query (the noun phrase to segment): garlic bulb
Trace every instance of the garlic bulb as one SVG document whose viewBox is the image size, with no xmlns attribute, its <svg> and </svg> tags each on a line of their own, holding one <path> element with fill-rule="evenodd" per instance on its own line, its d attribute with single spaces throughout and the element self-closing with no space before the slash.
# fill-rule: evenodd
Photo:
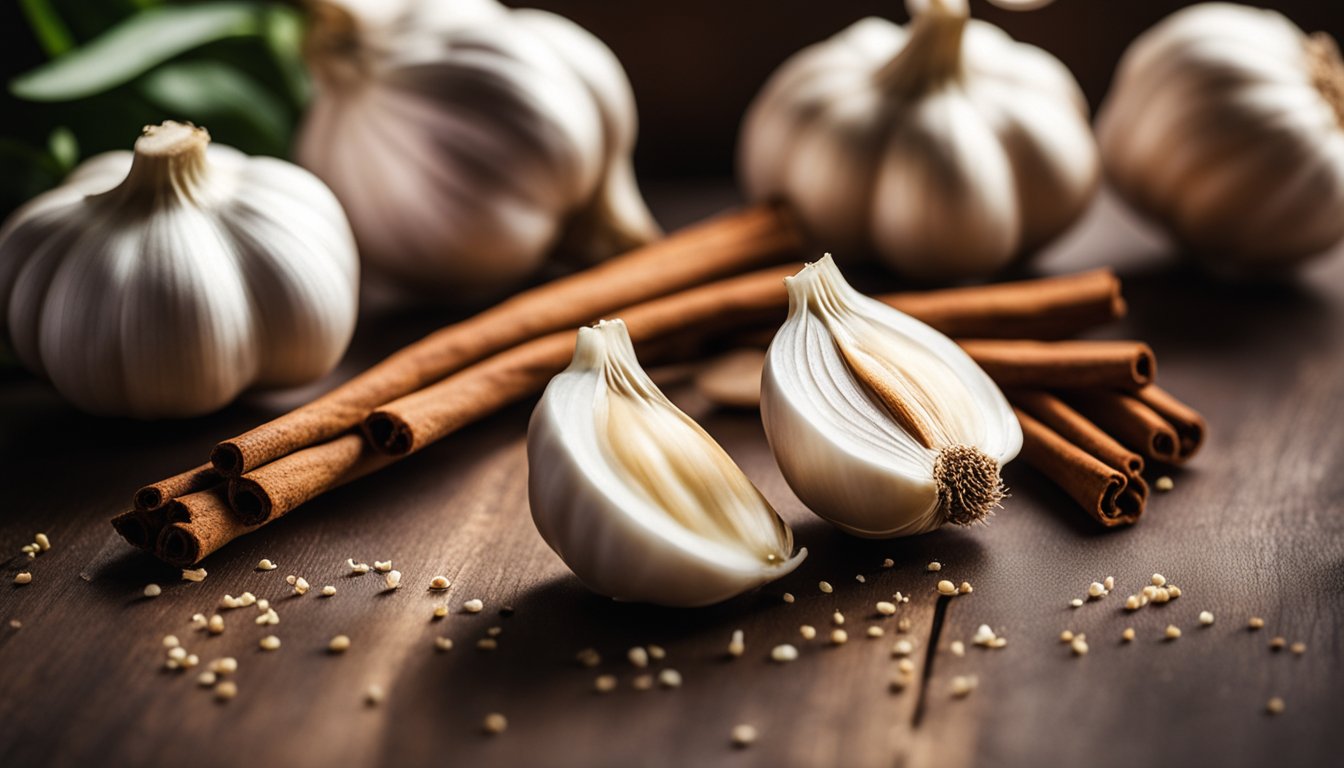
<svg viewBox="0 0 1344 768">
<path fill-rule="evenodd" d="M 1098 184 L 1099 164 L 1083 95 L 1066 67 L 1041 49 L 1015 42 L 995 26 L 968 19 L 965 0 L 910 1 L 914 20 L 906 29 L 879 18 L 868 18 L 791 58 L 772 77 L 746 114 L 739 149 L 740 174 L 752 199 L 784 198 L 791 202 L 815 240 L 839 252 L 873 251 L 896 272 L 928 280 L 989 276 L 1020 254 L 1037 248 L 1067 227 L 1084 209 Z"/>
<path fill-rule="evenodd" d="M 965 525 L 987 517 L 1003 497 L 999 469 L 1018 454 L 1023 434 L 1009 404 L 991 380 L 956 343 L 919 321 L 857 292 L 845 282 L 829 255 L 786 280 L 790 302 L 789 316 L 770 345 L 762 377 L 760 406 L 767 436 L 783 476 L 800 499 L 817 514 L 850 533 L 874 539 L 930 532 L 946 522 Z"/>
<path fill-rule="evenodd" d="M 494 0 L 360 0 L 315 0 L 306 54 L 316 82 L 315 97 L 297 138 L 297 160 L 326 181 L 345 205 L 366 263 L 417 287 L 464 292 L 501 290 L 536 274 L 556 244 L 584 259 L 604 258 L 655 239 L 660 233 L 636 186 L 630 158 L 637 130 L 633 94 L 618 60 L 599 40 L 565 18 L 537 10 L 509 10 Z"/>
<path fill-rule="evenodd" d="M 1182 245 L 1224 271 L 1264 271 L 1301 262 L 1344 238 L 1344 62 L 1334 41 L 1324 32 L 1309 36 L 1278 12 L 1224 3 L 1206 3 L 1178 11 L 1137 39 L 1125 54 L 1098 120 L 1098 135 L 1108 179 L 1133 206 L 1167 226 Z"/>
<path fill-rule="evenodd" d="M 64 397 L 88 412 L 146 418 L 191 416 L 217 410 L 250 386 L 289 386 L 309 382 L 334 368 L 351 338 L 357 311 L 358 263 L 352 235 L 338 201 L 320 181 L 295 165 L 269 158 L 250 158 L 231 148 L 210 144 L 205 129 L 169 122 L 145 129 L 133 151 L 98 155 L 77 168 L 62 186 L 40 196 L 15 213 L 0 232 L 0 325 L 24 366 L 49 379 Z"/>
<path fill-rule="evenodd" d="M 529 497 L 533 518 L 542 537 L 591 590 L 617 599 L 680 606 L 704 606 L 733 597 L 791 572 L 807 554 L 805 548 L 793 556 L 792 531 L 727 454 L 701 427 L 673 405 L 640 368 L 623 321 L 611 320 L 579 331 L 572 365 L 552 380 L 532 415 L 528 433 Z"/>
</svg>

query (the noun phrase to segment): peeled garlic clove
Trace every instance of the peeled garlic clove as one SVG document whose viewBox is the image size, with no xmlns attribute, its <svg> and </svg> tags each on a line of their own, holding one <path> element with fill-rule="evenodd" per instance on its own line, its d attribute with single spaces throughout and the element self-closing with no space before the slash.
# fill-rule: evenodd
<svg viewBox="0 0 1344 768">
<path fill-rule="evenodd" d="M 1182 245 L 1219 272 L 1266 272 L 1291 266 L 1324 251 L 1344 237 L 1344 65 L 1336 42 L 1324 32 L 1309 35 L 1276 11 L 1223 3 L 1204 3 L 1178 11 L 1139 37 L 1125 53 L 1098 119 L 1097 130 L 1107 177 L 1129 203 L 1167 228 Z"/>
<path fill-rule="evenodd" d="M 769 348 L 762 379 L 762 417 L 769 442 L 786 481 L 802 501 L 817 514 L 854 535 L 879 538 L 925 533 L 948 522 L 965 525 L 986 518 L 1004 496 L 999 469 L 1019 453 L 1022 432 L 1009 404 L 988 376 L 952 341 L 916 319 L 858 293 L 843 279 L 829 254 L 786 281 L 790 299 L 789 316 Z"/>
<path fill-rule="evenodd" d="M 579 331 L 572 365 L 550 382 L 531 419 L 528 436 L 529 498 L 534 522 L 545 541 L 591 590 L 617 599 L 675 606 L 699 606 L 723 601 L 792 572 L 807 554 L 805 548 L 793 556 L 792 531 L 715 440 L 667 399 L 640 367 L 623 321 L 613 319 Z"/>
</svg>

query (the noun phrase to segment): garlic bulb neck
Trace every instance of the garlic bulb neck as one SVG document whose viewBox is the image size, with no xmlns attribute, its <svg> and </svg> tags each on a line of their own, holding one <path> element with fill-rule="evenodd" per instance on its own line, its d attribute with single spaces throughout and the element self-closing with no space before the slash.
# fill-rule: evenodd
<svg viewBox="0 0 1344 768">
<path fill-rule="evenodd" d="M 181 201 L 199 203 L 210 173 L 205 151 L 210 143 L 209 131 L 191 124 L 168 121 L 156 126 L 146 126 L 141 137 L 134 143 L 134 152 L 130 170 L 124 181 L 105 195 L 107 199 L 122 202 L 137 201 L 152 205 Z"/>
<path fill-rule="evenodd" d="M 916 96 L 952 80 L 960 79 L 963 71 L 962 45 L 969 14 L 965 0 L 930 0 L 923 10 L 917 12 L 910 27 L 910 37 L 904 48 L 885 66 L 874 75 L 879 86 L 894 94 Z"/>
<path fill-rule="evenodd" d="M 329 0 L 313 0 L 309 5 L 308 27 L 303 44 L 303 55 L 315 79 L 329 87 L 350 87 L 369 78 L 376 54 L 368 39 L 368 30 L 348 8 Z"/>
<path fill-rule="evenodd" d="M 1340 126 L 1344 128 L 1344 62 L 1338 44 L 1327 32 L 1317 32 L 1309 36 L 1305 44 L 1311 78 L 1312 82 L 1323 98 L 1332 108 Z"/>
<path fill-rule="evenodd" d="M 998 507 L 1006 495 L 998 464 L 978 448 L 964 445 L 956 445 L 941 450 L 935 460 L 933 474 L 938 490 L 939 508 L 949 523 L 966 526 L 985 519 Z"/>
</svg>

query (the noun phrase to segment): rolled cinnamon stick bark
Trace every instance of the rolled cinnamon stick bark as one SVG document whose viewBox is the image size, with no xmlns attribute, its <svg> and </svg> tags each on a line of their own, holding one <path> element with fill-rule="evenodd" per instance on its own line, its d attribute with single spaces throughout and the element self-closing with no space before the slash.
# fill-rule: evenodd
<svg viewBox="0 0 1344 768">
<path fill-rule="evenodd" d="M 1151 383 L 1156 371 L 1155 357 L 1148 345 L 1135 341 L 1056 341 L 957 339 L 958 343 L 1001 388 L 1065 389 L 1094 388 L 1136 390 Z"/>
<path fill-rule="evenodd" d="M 129 510 L 118 514 L 112 518 L 111 523 L 116 532 L 131 545 L 140 549 L 153 550 L 155 546 L 159 529 L 152 529 L 135 510 Z"/>
<path fill-rule="evenodd" d="M 1174 427 L 1152 408 L 1129 394 L 1117 391 L 1095 390 L 1072 390 L 1060 392 L 1061 398 L 1120 442 L 1150 459 L 1176 465 L 1184 461 L 1180 451 L 1180 440 Z"/>
<path fill-rule="evenodd" d="M 1127 476 L 1071 442 L 1020 408 L 1013 408 L 1023 429 L 1022 457 L 1078 503 L 1089 515 L 1102 524 L 1109 527 L 1135 523 L 1144 512 L 1144 498 L 1134 493 L 1129 493 Z"/>
<path fill-rule="evenodd" d="M 159 534 L 154 552 L 158 558 L 179 568 L 193 565 L 233 540 L 261 526 L 243 524 L 228 506 L 226 485 L 222 483 L 215 487 L 177 498 L 168 505 L 168 523 Z"/>
<path fill-rule="evenodd" d="M 373 408 L 418 390 L 480 359 L 539 336 L 587 323 L 613 311 L 723 277 L 778 262 L 799 252 L 804 242 L 799 231 L 783 207 L 758 206 L 716 217 L 585 271 L 527 290 L 466 320 L 440 330 L 404 348 L 313 402 L 216 446 L 210 461 L 225 477 L 237 477 L 292 452 L 333 437 L 359 424 Z"/>
<path fill-rule="evenodd" d="M 358 432 L 351 432 L 329 441 L 297 451 L 263 466 L 229 482 L 228 502 L 242 524 L 258 525 L 283 516 L 297 507 L 322 493 L 359 478 L 392 462 L 392 457 L 372 449 Z"/>
<path fill-rule="evenodd" d="M 222 478 L 210 463 L 206 463 L 164 480 L 141 487 L 134 495 L 133 501 L 135 509 L 145 511 L 157 510 L 169 503 L 173 499 L 213 487 L 221 482 Z"/>
<path fill-rule="evenodd" d="M 924 292 L 891 294 L 879 298 L 892 306 L 920 319 L 949 337 L 1060 339 L 1125 316 L 1126 306 L 1120 292 L 1120 281 L 1110 270 L 1103 269 L 1072 275 Z"/>
<path fill-rule="evenodd" d="M 1170 424 L 1178 436 L 1177 455 L 1180 462 L 1188 461 L 1201 447 L 1207 430 L 1205 421 L 1200 414 L 1154 384 L 1143 388 L 1134 393 L 1133 397 L 1154 411 Z"/>
</svg>

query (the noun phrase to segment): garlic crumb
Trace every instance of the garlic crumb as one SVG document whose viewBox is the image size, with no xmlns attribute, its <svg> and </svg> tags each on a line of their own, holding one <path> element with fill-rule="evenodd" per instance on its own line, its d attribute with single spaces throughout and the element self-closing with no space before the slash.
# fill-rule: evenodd
<svg viewBox="0 0 1344 768">
<path fill-rule="evenodd" d="M 143 589 L 143 595 L 147 598 L 151 598 L 158 597 L 162 592 L 161 587 L 157 584 L 152 583 L 147 585 Z M 21 573 L 16 579 L 16 583 L 25 584 L 31 582 L 31 574 Z M 26 576 L 26 580 L 20 581 L 19 578 Z"/>
<path fill-rule="evenodd" d="M 1174 482 L 1172 478 L 1164 475 L 1156 479 L 1154 486 L 1155 490 L 1162 492 L 1168 492 L 1174 489 Z"/>
<path fill-rule="evenodd" d="M 1254 616 L 1248 620 L 1248 629 L 1253 630 L 1257 630 L 1261 629 L 1266 625 L 1262 617 Z"/>
<path fill-rule="evenodd" d="M 34 543 L 39 547 L 41 551 L 47 551 L 51 549 L 51 543 L 49 537 L 44 532 L 37 532 L 34 537 Z"/>
<path fill-rule="evenodd" d="M 668 668 L 661 671 L 658 676 L 658 681 L 661 686 L 668 689 L 677 688 L 682 685 L 682 677 L 678 670 Z"/>
<path fill-rule="evenodd" d="M 17 585 L 23 585 L 30 584 L 33 578 L 31 573 L 25 571 L 17 574 L 14 578 L 13 583 Z M 157 595 L 157 593 L 150 595 L 148 585 L 145 589 L 145 595 L 148 597 L 152 597 Z M 149 585 L 154 586 L 157 588 L 157 585 Z"/>
<path fill-rule="evenodd" d="M 1069 605 L 1073 608 L 1081 608 L 1085 601 L 1079 598 L 1075 598 L 1070 601 Z"/>
<path fill-rule="evenodd" d="M 654 644 L 650 644 L 645 647 L 651 660 L 663 660 L 666 656 L 666 650 L 661 646 Z"/>
<path fill-rule="evenodd" d="M 1174 625 L 1168 625 L 1164 632 L 1164 637 L 1169 640 L 1174 640 L 1179 638 L 1182 633 L 1180 629 Z"/>
<path fill-rule="evenodd" d="M 594 690 L 599 693 L 608 693 L 614 691 L 618 686 L 618 679 L 615 675 L 609 674 L 603 674 L 595 678 L 594 683 Z"/>
<path fill-rule="evenodd" d="M 848 634 L 845 629 L 836 628 L 831 632 L 830 639 L 831 643 L 835 645 L 841 645 L 847 642 L 848 638 Z"/>
<path fill-rule="evenodd" d="M 161 641 L 163 646 L 164 647 L 169 649 L 181 646 L 179 638 L 175 635 L 170 634 L 164 636 Z"/>
<path fill-rule="evenodd" d="M 1304 654 L 1307 648 L 1305 643 L 1301 642 L 1293 642 L 1289 649 L 1293 654 L 1298 655 Z"/>
<path fill-rule="evenodd" d="M 1211 611 L 1201 611 L 1198 616 L 1199 623 L 1203 626 L 1211 626 L 1214 622 L 1214 615 Z"/>
<path fill-rule="evenodd" d="M 866 583 L 866 577 L 860 573 L 855 576 L 855 580 L 859 583 Z"/>
<path fill-rule="evenodd" d="M 978 679 L 973 675 L 968 676 L 955 676 L 951 682 L 951 692 L 954 697 L 961 698 L 966 696 L 974 690 L 978 684 Z"/>
<path fill-rule="evenodd" d="M 402 576 L 401 572 L 397 570 L 393 570 L 386 572 L 384 577 L 386 589 L 391 590 L 398 589 L 400 585 Z"/>
<path fill-rule="evenodd" d="M 217 674 L 208 670 L 200 673 L 196 679 L 197 684 L 202 687 L 211 687 L 215 685 L 217 681 Z"/>
<path fill-rule="evenodd" d="M 483 718 L 482 727 L 484 732 L 489 735 L 498 735 L 503 733 L 506 729 L 508 724 L 505 716 L 499 713 L 490 713 Z"/>
<path fill-rule="evenodd" d="M 484 602 L 480 599 L 469 599 L 463 605 L 464 611 L 468 613 L 480 613 L 484 607 Z"/>
<path fill-rule="evenodd" d="M 446 617 L 449 612 L 448 606 L 445 604 L 439 604 L 434 606 L 432 613 L 432 617 L 435 619 L 440 619 Z"/>
<path fill-rule="evenodd" d="M 601 656 L 594 648 L 588 647 L 582 649 L 576 653 L 575 658 L 579 665 L 586 668 L 596 668 L 601 662 Z"/>
<path fill-rule="evenodd" d="M 371 567 L 366 563 L 356 563 L 352 558 L 348 558 L 346 564 L 353 575 L 360 575 L 368 573 Z"/>
<path fill-rule="evenodd" d="M 1162 574 L 1158 573 L 1154 573 L 1151 578 L 1151 582 L 1154 587 L 1160 587 L 1166 585 L 1166 578 Z"/>
<path fill-rule="evenodd" d="M 627 651 L 627 658 L 630 663 L 637 668 L 646 668 L 649 663 L 649 655 L 646 649 L 641 646 L 635 646 Z"/>
<path fill-rule="evenodd" d="M 895 614 L 897 609 L 894 603 L 886 601 L 878 601 L 875 607 L 878 614 L 885 616 L 890 616 Z"/>
<path fill-rule="evenodd" d="M 1072 652 L 1077 656 L 1082 656 L 1088 654 L 1089 648 L 1085 636 L 1081 634 L 1074 637 L 1070 644 Z"/>
<path fill-rule="evenodd" d="M 278 567 L 274 562 L 269 559 L 263 558 L 258 563 L 255 570 L 262 571 L 269 571 L 274 570 Z"/>
<path fill-rule="evenodd" d="M 1134 611 L 1143 606 L 1138 595 L 1131 595 L 1126 598 L 1124 606 L 1125 609 L 1129 611 Z"/>
<path fill-rule="evenodd" d="M 811 640 L 815 638 L 817 634 L 817 630 L 811 625 L 801 625 L 799 629 L 800 635 L 806 640 Z"/>
<path fill-rule="evenodd" d="M 446 652 L 450 650 L 454 647 L 454 643 L 452 639 L 442 636 L 435 637 L 434 642 L 435 649 L 440 652 Z"/>
<path fill-rule="evenodd" d="M 218 614 L 214 614 L 208 619 L 207 628 L 209 633 L 217 635 L 222 633 L 225 627 L 223 618 Z"/>
<path fill-rule="evenodd" d="M 279 649 L 281 645 L 281 641 L 276 635 L 268 635 L 259 640 L 259 645 L 262 650 L 271 651 Z"/>
<path fill-rule="evenodd" d="M 798 651 L 795 646 L 786 643 L 775 646 L 771 651 L 771 659 L 776 662 L 782 663 L 794 661 L 798 658 Z"/>
<path fill-rule="evenodd" d="M 293 585 L 295 594 L 300 595 L 306 594 L 306 592 L 311 588 L 309 583 L 304 577 L 297 577 Z"/>
<path fill-rule="evenodd" d="M 875 625 L 872 625 L 866 628 L 866 635 L 870 638 L 878 638 L 884 636 L 885 632 L 883 628 Z"/>
<path fill-rule="evenodd" d="M 371 706 L 376 706 L 383 702 L 385 698 L 385 692 L 381 685 L 375 684 L 370 684 L 366 689 L 364 697 L 366 705 Z"/>
<path fill-rule="evenodd" d="M 940 562 L 936 561 L 931 561 L 926 567 L 927 572 L 936 572 L 941 571 L 942 566 Z"/>
<path fill-rule="evenodd" d="M 819 590 L 823 593 L 829 594 L 833 592 L 833 586 L 828 582 L 823 580 L 818 583 Z"/>
<path fill-rule="evenodd" d="M 738 724 L 731 729 L 731 741 L 733 745 L 738 748 L 745 748 L 750 746 L 757 740 L 758 736 L 757 730 L 754 726 L 747 724 Z"/>
<path fill-rule="evenodd" d="M 957 641 L 953 641 L 949 646 L 949 650 L 954 656 L 961 657 L 965 657 L 965 644 L 959 640 Z"/>
<path fill-rule="evenodd" d="M 235 682 L 227 680 L 217 684 L 214 689 L 214 696 L 217 701 L 224 702 L 231 700 L 236 697 L 238 690 Z"/>
<path fill-rule="evenodd" d="M 906 633 L 911 630 L 913 625 L 911 619 L 907 617 L 902 617 L 897 623 L 897 632 Z"/>
<path fill-rule="evenodd" d="M 182 570 L 181 575 L 182 579 L 193 582 L 201 582 L 208 576 L 207 571 L 203 568 L 198 568 L 194 569 L 186 569 Z"/>
<path fill-rule="evenodd" d="M 232 674 L 236 672 L 238 668 L 238 663 L 235 657 L 224 657 L 213 660 L 208 668 L 217 675 L 223 675 Z"/>
<path fill-rule="evenodd" d="M 1103 586 L 1107 592 L 1113 591 L 1115 586 L 1115 580 L 1113 576 L 1107 576 L 1103 581 Z"/>
<path fill-rule="evenodd" d="M 894 567 L 894 560 L 891 558 L 885 558 L 882 563 L 882 568 L 890 568 Z"/>
<path fill-rule="evenodd" d="M 392 560 L 382 561 L 376 561 L 375 559 L 373 566 L 376 571 L 384 573 L 390 572 L 392 569 Z"/>
<path fill-rule="evenodd" d="M 914 645 L 911 640 L 906 639 L 902 639 L 895 642 L 892 649 L 892 655 L 900 657 L 909 656 L 914 651 Z"/>
<path fill-rule="evenodd" d="M 1122 642 L 1132 642 L 1136 636 L 1135 630 L 1131 627 L 1128 627 L 1122 631 Z"/>
<path fill-rule="evenodd" d="M 1266 707 L 1267 712 L 1272 715 L 1277 715 L 1282 713 L 1285 708 L 1285 703 L 1283 699 L 1279 697 L 1273 697 L 1268 700 Z"/>
<path fill-rule="evenodd" d="M 652 674 L 640 674 L 633 678 L 631 682 L 632 688 L 638 691 L 647 691 L 652 689 L 654 684 L 654 678 Z"/>
<path fill-rule="evenodd" d="M 728 656 L 735 658 L 740 657 L 745 653 L 744 634 L 742 629 L 735 629 L 732 634 L 728 647 Z"/>
<path fill-rule="evenodd" d="M 342 653 L 346 651 L 350 648 L 351 642 L 350 638 L 346 635 L 335 635 L 328 643 L 328 651 L 332 653 Z"/>
<path fill-rule="evenodd" d="M 1071 630 L 1065 630 L 1060 633 L 1060 642 L 1064 643 L 1068 643 L 1073 640 L 1075 635 Z"/>
<path fill-rule="evenodd" d="M 793 594 L 789 592 L 785 592 L 782 596 L 782 600 L 786 603 L 791 604 L 795 602 L 795 598 Z"/>
<path fill-rule="evenodd" d="M 1281 636 L 1276 636 L 1270 640 L 1269 646 L 1272 651 L 1278 651 L 1283 649 L 1286 645 L 1286 640 Z"/>
<path fill-rule="evenodd" d="M 1097 599 L 1106 595 L 1107 591 L 1103 584 L 1099 582 L 1092 582 L 1087 589 L 1088 596 L 1093 599 Z"/>
<path fill-rule="evenodd" d="M 498 649 L 498 643 L 496 639 L 492 637 L 479 638 L 476 644 L 478 650 L 492 651 Z"/>
<path fill-rule="evenodd" d="M 837 610 L 833 613 L 832 618 L 832 622 L 837 626 L 842 626 L 845 622 L 845 618 L 841 612 Z"/>
<path fill-rule="evenodd" d="M 449 588 L 451 584 L 448 578 L 441 575 L 432 577 L 429 584 L 429 589 L 434 590 L 445 590 Z"/>
<path fill-rule="evenodd" d="M 967 581 L 963 581 L 959 586 L 958 590 L 960 594 L 969 594 L 973 592 L 973 588 L 971 584 Z"/>
<path fill-rule="evenodd" d="M 327 585 L 322 588 L 320 594 L 324 597 L 329 597 L 333 596 L 337 594 L 337 589 L 332 585 Z"/>
<path fill-rule="evenodd" d="M 949 596 L 957 594 L 958 590 L 956 586 L 949 580 L 940 580 L 936 586 L 936 588 L 940 595 Z"/>
</svg>

